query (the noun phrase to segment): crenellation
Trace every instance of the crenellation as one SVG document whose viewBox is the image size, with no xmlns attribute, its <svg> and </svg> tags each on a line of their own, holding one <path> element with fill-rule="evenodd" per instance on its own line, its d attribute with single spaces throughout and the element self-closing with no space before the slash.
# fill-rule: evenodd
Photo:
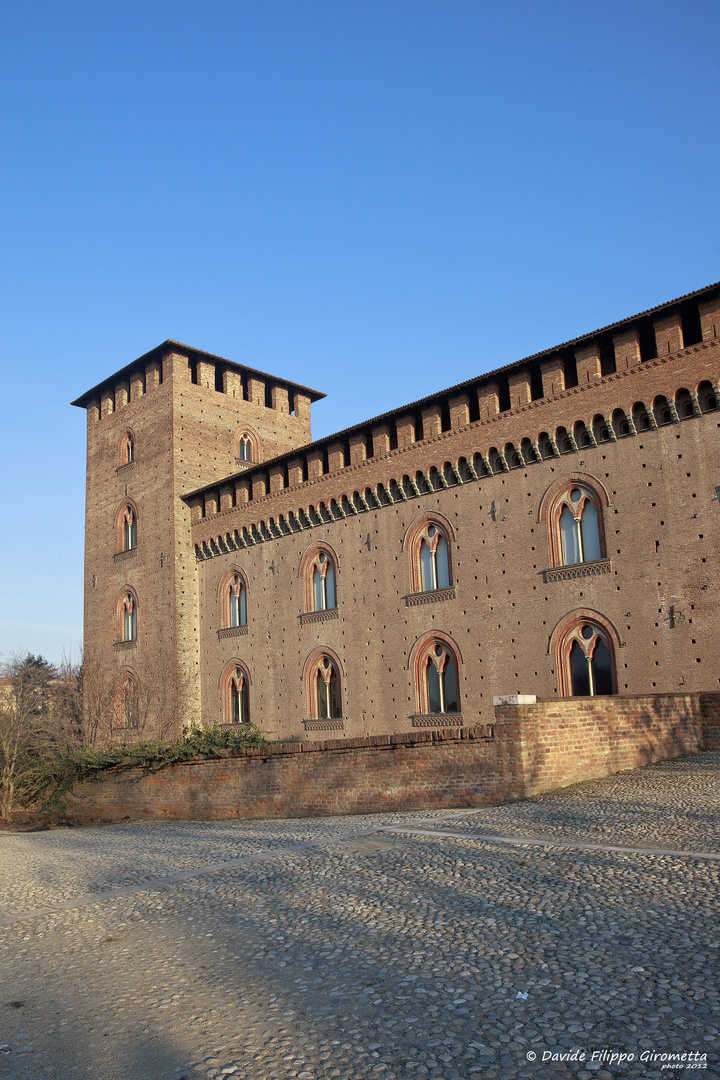
<svg viewBox="0 0 720 1080">
<path fill-rule="evenodd" d="M 272 738 L 306 741 L 313 725 L 331 723 L 354 739 L 402 736 L 419 726 L 435 736 L 460 723 L 492 724 L 492 695 L 531 691 L 549 703 L 572 691 L 571 647 L 588 639 L 609 655 L 604 694 L 671 693 L 681 685 L 694 692 L 712 687 L 719 589 L 706 563 L 720 542 L 713 462 L 718 454 L 720 340 L 711 332 L 715 287 L 464 383 L 312 443 L 309 408 L 317 393 L 175 342 L 165 342 L 78 400 L 88 411 L 88 479 L 86 565 L 86 641 L 89 654 L 101 657 L 119 688 L 133 683 L 142 690 L 143 724 L 120 723 L 122 696 L 118 689 L 108 738 L 160 737 L 192 715 L 207 723 L 230 721 L 230 675 L 240 663 L 251 683 L 244 705 Z M 430 664 L 455 673 L 443 685 L 458 701 L 445 710 L 432 706 Z M 117 606 L 132 586 L 137 633 Z M 222 592 L 241 573 L 243 600 Z M 576 537 L 587 498 L 592 511 Z M 126 432 L 137 454 L 127 463 Z M 654 359 L 656 338 L 670 344 Z M 582 557 L 566 556 L 582 541 Z"/>
</svg>

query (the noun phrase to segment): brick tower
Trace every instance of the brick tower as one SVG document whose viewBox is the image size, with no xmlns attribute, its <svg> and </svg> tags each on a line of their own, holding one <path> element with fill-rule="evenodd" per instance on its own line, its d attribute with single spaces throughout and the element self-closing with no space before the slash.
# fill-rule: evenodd
<svg viewBox="0 0 720 1080">
<path fill-rule="evenodd" d="M 87 456 L 85 570 L 85 704 L 89 738 L 130 735 L 152 738 L 174 736 L 181 722 L 201 716 L 199 669 L 200 640 L 196 561 L 190 537 L 190 510 L 179 496 L 304 445 L 311 440 L 311 403 L 325 396 L 309 389 L 169 340 L 106 379 L 71 403 L 87 410 Z M 235 489 L 229 485 L 218 494 L 222 505 L 234 507 Z"/>
</svg>

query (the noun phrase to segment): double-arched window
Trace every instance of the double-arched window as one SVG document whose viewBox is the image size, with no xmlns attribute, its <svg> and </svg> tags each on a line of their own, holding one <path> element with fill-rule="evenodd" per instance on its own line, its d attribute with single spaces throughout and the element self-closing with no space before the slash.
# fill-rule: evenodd
<svg viewBox="0 0 720 1080">
<path fill-rule="evenodd" d="M 304 602 L 304 609 L 306 613 L 333 611 L 337 608 L 336 584 L 338 565 L 337 557 L 332 547 L 325 542 L 317 542 L 306 551 L 301 560 L 299 573 L 303 580 Z"/>
<path fill-rule="evenodd" d="M 135 459 L 135 442 L 133 432 L 129 429 L 124 432 L 120 442 L 120 465 L 121 467 L 132 463 Z"/>
<path fill-rule="evenodd" d="M 407 531 L 403 541 L 403 548 L 410 553 L 410 567 L 411 589 L 413 593 L 427 593 L 449 588 L 453 585 L 452 573 L 451 546 L 454 536 L 449 522 L 438 513 L 427 513 L 413 523 Z"/>
<path fill-rule="evenodd" d="M 574 486 L 565 494 L 558 507 L 559 516 L 557 524 L 559 531 L 562 566 L 602 559 L 597 506 L 594 500 L 587 490 L 579 486 Z"/>
<path fill-rule="evenodd" d="M 259 450 L 260 444 L 259 436 L 255 430 L 249 427 L 244 426 L 236 430 L 233 437 L 234 449 L 236 459 L 240 462 L 258 462 L 260 458 Z"/>
<path fill-rule="evenodd" d="M 456 714 L 461 713 L 459 679 L 461 660 L 459 650 L 452 639 L 447 635 L 438 631 L 433 631 L 425 635 L 416 642 L 410 654 L 410 668 L 414 676 L 416 699 L 416 710 L 418 714 L 429 715 Z"/>
<path fill-rule="evenodd" d="M 598 612 L 582 609 L 569 614 L 562 619 L 551 635 L 551 649 L 556 655 L 560 693 L 564 696 L 596 696 L 613 695 L 617 693 L 615 653 L 620 644 L 616 630 L 608 620 Z"/>
<path fill-rule="evenodd" d="M 137 640 L 137 598 L 133 589 L 126 587 L 120 594 L 116 602 L 116 640 L 120 642 L 128 642 Z"/>
<path fill-rule="evenodd" d="M 309 716 L 311 720 L 324 720 L 341 719 L 343 715 L 341 682 L 342 670 L 339 658 L 330 650 L 321 646 L 309 656 L 305 663 L 304 674 L 307 689 Z"/>
<path fill-rule="evenodd" d="M 232 567 L 222 578 L 219 588 L 219 594 L 221 609 L 221 623 L 224 628 L 239 628 L 247 625 L 247 583 L 243 571 L 236 567 Z"/>
<path fill-rule="evenodd" d="M 118 681 L 117 687 L 115 712 L 116 716 L 116 726 L 128 729 L 137 729 L 139 725 L 139 698 L 137 678 L 131 670 L 125 670 L 121 675 Z"/>
<path fill-rule="evenodd" d="M 131 500 L 126 499 L 120 506 L 117 512 L 115 522 L 116 548 L 117 553 L 132 551 L 137 548 L 138 538 L 138 517 L 137 508 Z"/>
<path fill-rule="evenodd" d="M 245 665 L 239 659 L 233 659 L 224 668 L 221 677 L 222 713 L 224 723 L 236 725 L 250 723 L 250 680 L 249 673 Z"/>
<path fill-rule="evenodd" d="M 584 474 L 575 474 L 568 479 L 558 479 L 546 492 L 540 505 L 540 520 L 547 522 L 550 563 L 551 567 L 565 567 L 602 560 L 606 557 L 603 518 L 603 508 L 608 505 L 607 495 L 602 485 L 591 476 Z"/>
</svg>

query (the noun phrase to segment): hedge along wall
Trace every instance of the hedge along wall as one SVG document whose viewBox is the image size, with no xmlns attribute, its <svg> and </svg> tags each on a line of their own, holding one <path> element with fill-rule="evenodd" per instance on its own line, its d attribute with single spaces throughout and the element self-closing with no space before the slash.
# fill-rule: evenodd
<svg viewBox="0 0 720 1080">
<path fill-rule="evenodd" d="M 220 760 L 185 763 L 149 775 L 140 769 L 115 769 L 75 788 L 70 812 L 85 820 L 274 818 L 473 806 L 510 801 L 653 762 L 720 747 L 720 694 L 692 694 L 556 700 L 529 705 L 497 705 L 495 727 L 414 732 L 388 736 L 268 745 Z"/>
</svg>

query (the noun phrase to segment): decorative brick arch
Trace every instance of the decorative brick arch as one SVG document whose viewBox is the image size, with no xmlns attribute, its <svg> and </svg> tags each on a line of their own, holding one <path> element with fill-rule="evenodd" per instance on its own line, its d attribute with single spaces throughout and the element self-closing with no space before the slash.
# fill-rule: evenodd
<svg viewBox="0 0 720 1080">
<path fill-rule="evenodd" d="M 411 592 L 432 591 L 423 587 L 421 564 L 421 547 L 424 540 L 433 550 L 441 536 L 447 545 L 447 560 L 448 588 L 454 584 L 452 564 L 452 545 L 455 541 L 455 533 L 449 520 L 438 512 L 430 511 L 420 515 L 407 529 L 402 541 L 402 550 L 410 556 L 410 572 Z M 428 535 L 434 528 L 435 536 Z M 435 584 L 435 588 L 442 587 Z"/>
<path fill-rule="evenodd" d="M 555 567 L 564 565 L 560 529 L 560 516 L 565 506 L 570 504 L 569 499 L 571 492 L 578 490 L 581 494 L 577 502 L 577 513 L 581 515 L 587 503 L 591 504 L 597 516 L 597 527 L 600 552 L 600 558 L 607 558 L 607 550 L 605 538 L 604 511 L 609 505 L 609 497 L 603 484 L 590 474 L 574 471 L 554 481 L 545 492 L 539 505 L 538 522 L 546 524 L 549 559 L 549 565 Z M 589 561 L 580 558 L 579 562 Z"/>
<path fill-rule="evenodd" d="M 559 692 L 562 697 L 573 696 L 572 681 L 570 667 L 570 649 L 580 630 L 584 626 L 592 627 L 604 641 L 610 651 L 613 688 L 613 693 L 618 694 L 617 669 L 617 651 L 623 646 L 619 634 L 613 623 L 599 612 L 592 609 L 581 608 L 571 611 L 558 621 L 550 636 L 548 650 L 556 665 Z"/>
<path fill-rule="evenodd" d="M 427 666 L 430 659 L 437 669 L 447 669 L 447 663 L 442 656 L 436 654 L 436 650 L 441 649 L 443 653 L 454 660 L 458 709 L 446 711 L 461 712 L 460 689 L 460 677 L 463 663 L 461 651 L 453 639 L 447 634 L 437 629 L 425 633 L 415 641 L 408 658 L 408 669 L 411 675 L 416 701 L 416 713 L 421 714 L 431 714 L 427 680 Z"/>
<path fill-rule="evenodd" d="M 116 513 L 114 525 L 115 533 L 115 551 L 119 553 L 124 551 L 133 550 L 137 547 L 139 514 L 136 503 L 131 498 L 125 498 L 120 505 Z M 128 530 L 131 516 L 132 518 L 131 526 L 134 531 L 129 535 Z M 134 543 L 128 541 L 134 538 Z"/>
<path fill-rule="evenodd" d="M 129 730 L 139 729 L 140 686 L 137 674 L 132 667 L 124 667 L 118 674 L 115 684 L 114 705 L 114 718 L 113 727 Z"/>
<path fill-rule="evenodd" d="M 246 664 L 235 656 L 225 664 L 221 672 L 218 684 L 222 723 L 250 723 L 250 690 L 252 682 L 249 670 Z M 234 710 L 238 710 L 238 715 L 234 717 Z"/>
<path fill-rule="evenodd" d="M 244 593 L 245 614 L 247 618 L 248 581 L 244 570 L 234 563 L 222 576 L 218 584 L 217 597 L 219 602 L 221 626 L 225 627 L 245 625 L 246 620 L 235 623 L 231 623 L 231 600 L 233 592 L 239 595 L 241 589 Z"/>
<path fill-rule="evenodd" d="M 305 687 L 308 706 L 308 714 L 310 719 L 340 719 L 344 713 L 345 695 L 344 691 L 345 673 L 341 660 L 335 651 L 325 646 L 320 646 L 313 650 L 306 659 L 302 671 L 302 680 Z M 337 708 L 334 716 L 326 716 L 327 709 L 322 707 L 324 703 L 319 700 L 318 687 L 318 675 L 326 685 L 332 677 L 332 668 L 337 680 Z"/>
<path fill-rule="evenodd" d="M 337 595 L 339 568 L 339 562 L 337 554 L 331 545 L 324 541 L 317 541 L 308 548 L 301 557 L 298 569 L 298 576 L 302 579 L 303 587 L 303 612 L 312 612 L 326 609 L 316 606 L 313 584 L 315 570 L 329 583 L 328 575 L 332 572 L 332 586 L 334 603 L 325 605 L 331 610 L 338 606 Z M 323 595 L 330 600 L 328 593 L 324 591 Z"/>
<path fill-rule="evenodd" d="M 252 425 L 244 424 L 237 428 L 232 437 L 232 445 L 233 455 L 236 460 L 256 464 L 260 462 L 262 441 L 258 432 Z M 249 457 L 242 456 L 245 452 L 244 447 L 248 448 Z"/>
<path fill-rule="evenodd" d="M 116 642 L 136 641 L 138 634 L 138 612 L 139 608 L 137 594 L 132 586 L 126 584 L 117 595 L 114 608 L 115 638 Z"/>
<path fill-rule="evenodd" d="M 135 434 L 131 428 L 127 428 L 122 435 L 119 444 L 119 464 L 121 467 L 125 465 L 130 464 L 135 460 L 137 447 Z"/>
</svg>

